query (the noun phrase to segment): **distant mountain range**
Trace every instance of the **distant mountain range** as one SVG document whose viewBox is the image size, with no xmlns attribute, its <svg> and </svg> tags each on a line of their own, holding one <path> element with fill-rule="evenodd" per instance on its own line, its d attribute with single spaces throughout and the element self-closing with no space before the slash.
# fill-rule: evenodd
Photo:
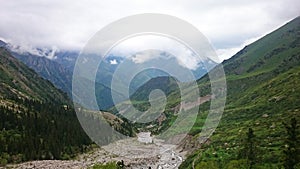
<svg viewBox="0 0 300 169">
<path fill-rule="evenodd" d="M 71 96 L 72 78 L 73 71 L 79 52 L 73 51 L 59 51 L 58 49 L 36 48 L 27 48 L 20 46 L 15 46 L 1 41 L 0 45 L 7 48 L 12 54 L 15 57 L 37 72 L 41 76 L 46 79 L 50 81 L 58 88 L 62 90 Z M 107 109 L 117 104 L 113 102 L 111 94 L 113 92 L 118 92 L 116 91 L 111 91 L 111 83 L 113 75 L 119 64 L 120 64 L 124 61 L 124 57 L 120 56 L 110 55 L 99 65 L 99 69 L 96 78 L 97 87 L 96 94 L 99 107 L 103 110 Z M 139 74 L 134 80 L 130 86 L 130 94 L 132 94 L 141 86 L 145 83 L 152 78 L 169 75 L 161 71 L 148 70 Z M 194 75 L 197 80 L 208 72 L 207 71 L 213 68 L 217 63 L 208 60 L 199 64 L 198 68 L 195 70 L 191 70 Z M 119 79 L 119 84 L 124 84 L 123 79 Z"/>
</svg>

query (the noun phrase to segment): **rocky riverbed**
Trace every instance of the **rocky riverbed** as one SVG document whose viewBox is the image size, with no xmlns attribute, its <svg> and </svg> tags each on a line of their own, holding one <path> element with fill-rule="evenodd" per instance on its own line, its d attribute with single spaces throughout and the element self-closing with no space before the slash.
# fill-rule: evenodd
<svg viewBox="0 0 300 169">
<path fill-rule="evenodd" d="M 76 159 L 72 160 L 54 160 L 32 161 L 14 165 L 9 165 L 5 167 L 12 168 L 29 169 L 33 168 L 42 169 L 77 169 L 88 168 L 96 164 L 102 163 L 106 163 L 112 161 L 119 161 L 123 160 L 126 166 L 133 169 L 138 168 L 148 169 L 150 167 L 153 169 L 172 169 L 177 168 L 182 162 L 184 157 L 184 153 L 179 153 L 179 150 L 173 145 L 165 143 L 163 140 L 153 139 L 153 143 L 146 143 L 138 141 L 138 138 L 128 138 L 108 145 L 100 148 L 97 148 L 92 151 L 91 152 L 79 155 Z M 142 134 L 144 138 L 144 136 L 149 134 Z"/>
</svg>

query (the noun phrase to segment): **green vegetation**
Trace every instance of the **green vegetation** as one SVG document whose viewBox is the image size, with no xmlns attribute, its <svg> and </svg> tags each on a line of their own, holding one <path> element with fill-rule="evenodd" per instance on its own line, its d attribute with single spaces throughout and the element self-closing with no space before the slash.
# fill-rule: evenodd
<svg viewBox="0 0 300 169">
<path fill-rule="evenodd" d="M 297 126 L 297 122 L 295 118 L 292 118 L 290 124 L 290 125 L 285 124 L 288 136 L 285 141 L 286 145 L 286 149 L 284 152 L 285 157 L 284 158 L 284 167 L 287 169 L 294 169 L 297 164 L 300 160 L 300 148 L 299 143 L 300 145 L 299 136 L 299 132 L 298 130 L 299 126 Z"/>
<path fill-rule="evenodd" d="M 201 105 L 195 124 L 189 133 L 191 138 L 188 147 L 195 148 L 179 168 L 185 169 L 194 168 L 223 168 L 227 169 L 238 168 L 300 168 L 299 159 L 299 129 L 296 123 L 300 121 L 300 84 L 300 16 L 286 25 L 243 49 L 230 59 L 223 62 L 227 79 L 227 101 L 224 113 L 217 129 L 207 142 L 198 147 L 196 139 L 201 131 L 210 107 L 209 101 Z M 38 77 L 34 72 L 10 57 L 7 51 L 1 48 L 0 67 L 0 106 L 0 163 L 4 165 L 8 163 L 37 159 L 65 159 L 72 158 L 76 153 L 85 151 L 86 147 L 91 143 L 80 127 L 73 111 L 66 96 L 56 89 L 48 82 Z M 137 130 L 149 130 L 154 134 L 159 133 L 169 128 L 176 120 L 180 98 L 178 87 L 172 79 L 163 77 L 166 79 L 158 78 L 152 79 L 138 89 L 131 97 L 134 106 L 141 111 L 147 110 L 150 105 L 147 99 L 151 90 L 159 88 L 165 91 L 167 95 L 167 105 L 164 112 L 156 121 L 143 124 L 135 124 L 120 118 L 111 118 L 110 124 L 119 131 L 132 137 Z M 198 80 L 201 96 L 211 95 L 210 84 L 208 75 Z M 110 163 L 96 165 L 92 168 L 119 168 L 121 163 Z M 191 88 L 185 88 L 184 98 L 192 97 L 194 93 L 188 92 Z M 99 120 L 90 114 L 84 114 L 90 120 Z M 125 101 L 116 106 L 126 106 L 130 103 Z M 110 111 L 119 116 L 114 106 Z M 176 132 L 185 131 L 184 126 Z M 95 132 L 99 132 L 99 128 L 94 128 Z M 99 87 L 98 92 L 105 89 Z M 290 124 L 283 123 L 290 121 Z"/>
<path fill-rule="evenodd" d="M 75 112 L 67 95 L 58 90 L 48 81 L 41 78 L 33 71 L 11 56 L 7 50 L 0 48 L 0 137 L 0 166 L 5 165 L 8 163 L 18 163 L 23 161 L 45 159 L 68 159 L 72 158 L 78 153 L 85 152 L 89 147 L 91 141 L 82 129 L 77 119 Z"/>
<path fill-rule="evenodd" d="M 26 53 L 26 52 L 21 54 L 16 52 L 11 51 L 11 54 L 16 58 L 32 69 L 38 74 L 45 79 L 49 80 L 52 83 L 58 88 L 64 91 L 71 96 L 72 76 L 72 72 L 68 69 L 67 69 L 55 61 L 44 57 L 41 57 L 34 55 Z"/>
<path fill-rule="evenodd" d="M 138 110 L 143 112 L 148 110 L 150 107 L 149 96 L 151 92 L 155 89 L 160 89 L 168 96 L 166 102 L 166 106 L 165 110 L 162 115 L 157 119 L 161 120 L 152 121 L 148 123 L 131 123 L 127 125 L 132 126 L 133 133 L 145 130 L 150 131 L 154 134 L 157 134 L 167 129 L 176 120 L 176 116 L 174 116 L 174 107 L 177 106 L 180 101 L 179 88 L 176 79 L 172 77 L 162 76 L 158 77 L 152 79 L 148 81 L 143 85 L 139 88 L 138 88 L 136 92 L 131 95 L 130 100 L 122 102 L 109 110 L 111 113 L 118 115 L 121 119 L 127 121 L 121 116 L 123 115 L 118 114 L 117 107 L 120 109 L 126 109 L 130 103 Z M 127 129 L 128 132 L 128 126 Z"/>
<path fill-rule="evenodd" d="M 242 147 L 240 158 L 248 159 L 247 160 L 247 165 L 249 169 L 252 169 L 255 164 L 256 164 L 257 158 L 257 156 L 256 158 L 258 152 L 257 149 L 257 141 L 255 137 L 254 132 L 252 128 L 249 128 L 248 132 L 245 134 L 247 134 L 247 138 L 245 140 L 243 144 L 243 149 Z"/>
<path fill-rule="evenodd" d="M 62 104 L 71 104 L 71 102 L 67 95 L 61 91 L 57 89 L 48 81 L 42 78 L 38 75 L 31 69 L 30 69 L 19 61 L 13 57 L 11 55 L 6 49 L 0 47 L 0 95 L 2 100 L 8 99 L 12 97 L 20 97 L 32 100 L 38 100 L 44 102 L 54 103 L 54 102 Z"/>
<path fill-rule="evenodd" d="M 0 157 L 1 165 L 5 165 L 7 163 L 16 163 L 29 160 L 56 159 L 69 159 L 74 157 L 78 153 L 82 153 L 86 151 L 91 143 L 90 139 L 87 136 L 82 129 L 75 115 L 74 110 L 70 109 L 65 109 L 62 105 L 48 104 L 27 100 L 20 100 L 16 98 L 13 105 L 9 107 L 7 106 L 0 106 Z"/>
<path fill-rule="evenodd" d="M 189 158 L 184 161 L 180 167 L 181 168 L 192 168 L 193 165 L 196 168 L 201 166 L 205 166 L 208 168 L 223 168 L 228 169 L 237 168 L 243 168 L 247 169 L 252 168 L 294 168 L 292 169 L 299 167 L 299 152 L 299 144 L 294 144 L 298 141 L 289 137 L 288 138 L 288 134 L 279 136 L 275 139 L 267 135 L 263 136 L 258 139 L 255 135 L 253 130 L 250 127 L 247 132 L 238 136 L 232 136 L 236 140 L 233 142 L 227 142 L 223 143 L 218 140 L 212 138 L 213 142 L 209 144 L 206 144 L 189 156 Z M 294 147 L 289 149 L 287 145 L 283 140 L 286 135 L 287 139 Z M 268 143 L 269 144 L 261 143 L 267 140 L 260 138 L 265 137 L 274 140 L 272 144 Z M 222 139 L 226 140 L 229 138 L 224 138 Z M 296 138 L 300 137 L 297 134 Z M 292 166 L 294 167 L 288 167 L 287 165 Z M 283 124 L 281 127 L 284 128 Z M 298 133 L 300 131 L 295 131 Z"/>
<path fill-rule="evenodd" d="M 294 150 L 299 149 L 300 144 L 295 142 L 287 141 L 285 137 L 292 138 L 291 134 L 286 134 L 286 127 L 282 123 L 294 118 L 299 121 L 300 106 L 299 102 L 300 94 L 300 32 L 300 16 L 284 26 L 261 39 L 246 47 L 230 59 L 223 62 L 227 81 L 227 102 L 223 116 L 219 125 L 207 144 L 203 144 L 200 148 L 191 153 L 186 160 L 180 167 L 185 169 L 195 167 L 199 165 L 208 165 L 212 167 L 223 168 L 257 168 L 288 168 L 287 163 L 299 168 L 299 159 L 295 165 L 291 154 L 295 154 Z M 195 138 L 201 130 L 201 121 L 205 119 L 208 108 L 204 108 L 199 112 L 204 115 L 199 115 L 196 124 L 190 132 Z M 198 81 L 200 89 L 204 89 L 202 93 L 209 94 L 209 79 L 207 75 Z M 251 146 L 250 135 L 255 138 L 252 146 Z M 292 148 L 289 150 L 285 146 L 290 144 Z M 249 127 L 255 134 L 250 134 Z M 247 152 L 243 157 L 242 152 Z M 246 143 L 247 137 L 250 142 Z M 293 128 L 291 124 L 289 128 Z"/>
<path fill-rule="evenodd" d="M 185 169 L 192 168 L 278 168 L 287 167 L 288 163 L 299 168 L 300 164 L 296 164 L 295 160 L 291 160 L 293 154 L 298 151 L 300 143 L 288 141 L 284 138 L 289 136 L 286 133 L 285 127 L 282 123 L 294 118 L 300 122 L 299 110 L 300 112 L 300 104 L 299 104 L 300 92 L 300 16 L 281 28 L 267 35 L 261 39 L 247 46 L 230 59 L 223 62 L 227 83 L 227 101 L 224 113 L 220 123 L 213 135 L 209 138 L 208 142 L 195 149 L 182 164 L 180 168 Z M 150 91 L 157 88 L 166 89 L 167 99 L 167 104 L 164 114 L 164 118 L 161 124 L 157 121 L 146 124 L 134 124 L 136 128 L 148 130 L 155 134 L 168 129 L 176 119 L 176 107 L 180 102 L 180 94 L 172 82 L 165 81 L 158 83 L 153 79 L 142 86 L 131 98 L 134 106 L 140 110 L 144 111 L 148 109 L 150 105 L 147 101 Z M 209 110 L 210 104 L 208 101 L 200 106 L 198 116 L 194 125 L 189 133 L 192 137 L 190 143 L 187 143 L 186 147 L 198 147 L 196 139 L 201 131 Z M 211 94 L 209 77 L 207 75 L 197 81 L 201 96 L 206 96 Z M 192 93 L 188 92 L 190 88 L 185 88 L 185 93 L 184 98 L 192 97 Z M 129 102 L 124 102 L 118 106 L 126 106 Z M 113 107 L 112 112 L 117 113 Z"/>
<path fill-rule="evenodd" d="M 97 164 L 90 168 L 91 169 L 119 169 L 117 163 L 115 162 L 110 162 L 106 164 Z"/>
</svg>

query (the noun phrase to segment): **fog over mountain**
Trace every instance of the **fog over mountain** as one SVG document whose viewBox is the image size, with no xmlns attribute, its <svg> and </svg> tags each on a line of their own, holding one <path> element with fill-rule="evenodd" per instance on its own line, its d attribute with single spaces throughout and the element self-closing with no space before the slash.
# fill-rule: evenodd
<svg viewBox="0 0 300 169">
<path fill-rule="evenodd" d="M 12 1 L 2 2 L 0 8 L 0 28 L 0 38 L 8 42 L 22 46 L 44 47 L 51 48 L 54 46 L 62 50 L 80 50 L 93 35 L 104 26 L 116 20 L 126 16 L 142 13 L 163 13 L 175 16 L 189 22 L 198 28 L 210 41 L 215 48 L 221 60 L 229 58 L 247 44 L 250 43 L 269 32 L 281 26 L 285 23 L 299 15 L 300 4 L 297 0 L 253 1 L 232 1 L 222 0 L 217 2 L 213 2 L 209 0 L 201 1 L 182 1 L 175 3 L 169 0 L 163 2 L 156 0 L 142 2 L 126 0 L 120 2 L 116 0 L 110 1 L 101 1 L 93 0 L 86 3 L 71 0 L 63 1 L 49 1 L 37 2 L 29 0 L 24 2 Z"/>
</svg>

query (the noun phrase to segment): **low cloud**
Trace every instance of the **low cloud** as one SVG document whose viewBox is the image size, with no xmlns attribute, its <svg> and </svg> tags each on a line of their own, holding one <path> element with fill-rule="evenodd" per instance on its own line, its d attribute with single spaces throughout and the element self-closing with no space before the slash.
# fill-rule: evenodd
<svg viewBox="0 0 300 169">
<path fill-rule="evenodd" d="M 31 0 L 23 1 L 6 1 L 2 0 L 0 7 L 0 37 L 16 45 L 25 44 L 42 47 L 49 47 L 56 46 L 62 49 L 73 49 L 80 50 L 96 32 L 106 25 L 116 20 L 126 16 L 142 13 L 160 13 L 172 15 L 188 21 L 195 26 L 209 39 L 213 46 L 227 58 L 227 53 L 242 45 L 246 41 L 251 38 L 261 36 L 275 29 L 299 15 L 300 4 L 298 0 L 279 0 L 267 1 L 255 0 L 251 1 L 225 0 L 216 1 L 206 0 L 201 1 L 195 0 L 185 1 L 181 0 L 175 3 L 171 0 L 162 1 L 154 0 L 137 1 L 127 0 L 122 1 L 112 0 L 102 0 L 104 1 L 92 0 L 87 2 L 74 0 L 58 1 L 35 1 Z"/>
<path fill-rule="evenodd" d="M 132 59 L 133 62 L 138 63 L 142 63 L 155 58 L 164 57 L 175 57 L 180 65 L 187 68 L 192 69 L 196 69 L 201 61 L 208 59 L 203 56 L 197 56 L 190 50 L 185 46 L 177 41 L 166 37 L 154 35 L 144 35 L 142 36 L 138 36 L 125 40 L 114 47 L 111 51 L 111 55 L 121 56 Z"/>
<path fill-rule="evenodd" d="M 55 46 L 50 47 L 52 48 L 37 48 L 30 45 L 24 45 L 26 44 L 18 45 L 8 44 L 7 46 L 14 52 L 21 54 L 31 54 L 36 56 L 45 57 L 52 60 L 52 59 L 56 59 L 58 57 L 55 55 L 58 51 L 59 53 L 59 49 Z"/>
</svg>

